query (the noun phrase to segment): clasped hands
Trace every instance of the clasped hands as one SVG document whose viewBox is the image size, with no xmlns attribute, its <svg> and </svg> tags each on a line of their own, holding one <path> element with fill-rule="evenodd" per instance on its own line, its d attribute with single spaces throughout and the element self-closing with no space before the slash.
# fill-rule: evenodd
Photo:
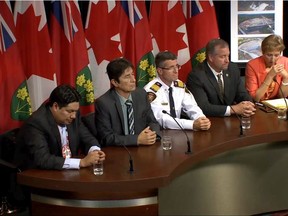
<svg viewBox="0 0 288 216">
<path fill-rule="evenodd" d="M 157 136 L 156 132 L 151 130 L 149 125 L 148 127 L 147 127 L 138 135 L 137 142 L 140 145 L 151 145 L 155 143 L 156 141 Z"/>
<path fill-rule="evenodd" d="M 104 161 L 105 159 L 105 153 L 103 151 L 99 150 L 95 150 L 90 152 L 84 157 L 84 158 L 80 160 L 80 167 L 86 167 L 90 166 L 95 163 L 98 163 L 100 161 Z"/>
<path fill-rule="evenodd" d="M 232 113 L 236 112 L 236 114 L 243 116 L 250 116 L 254 115 L 256 110 L 255 105 L 255 104 L 250 101 L 243 101 L 237 104 L 232 106 L 233 110 L 232 108 L 231 111 Z"/>
<path fill-rule="evenodd" d="M 268 72 L 268 76 L 269 74 L 272 78 L 274 77 L 278 74 L 282 76 L 284 80 L 285 79 L 288 79 L 288 73 L 285 69 L 283 64 L 277 64 L 273 65 L 271 68 L 267 68 L 266 71 Z"/>
</svg>

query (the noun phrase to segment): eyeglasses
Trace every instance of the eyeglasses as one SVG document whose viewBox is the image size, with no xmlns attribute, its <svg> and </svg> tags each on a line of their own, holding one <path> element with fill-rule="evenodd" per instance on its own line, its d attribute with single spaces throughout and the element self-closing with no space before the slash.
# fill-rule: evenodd
<svg viewBox="0 0 288 216">
<path fill-rule="evenodd" d="M 181 66 L 177 64 L 178 65 L 167 67 L 158 67 L 164 70 L 172 71 L 173 69 L 173 71 L 176 70 L 180 70 L 181 68 Z"/>
</svg>

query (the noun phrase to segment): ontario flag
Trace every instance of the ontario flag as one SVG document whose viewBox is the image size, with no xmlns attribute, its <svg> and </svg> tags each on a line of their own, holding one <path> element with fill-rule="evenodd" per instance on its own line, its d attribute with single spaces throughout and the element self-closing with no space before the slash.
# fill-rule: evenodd
<svg viewBox="0 0 288 216">
<path fill-rule="evenodd" d="M 143 87 L 151 80 L 156 77 L 156 71 L 154 59 L 152 42 L 150 33 L 150 29 L 148 19 L 146 8 L 145 1 L 128 1 L 120 1 L 116 3 L 121 4 L 120 26 L 121 32 L 121 42 L 122 44 L 124 57 L 130 60 L 136 67 L 136 78 L 138 87 Z"/>
<path fill-rule="evenodd" d="M 26 82 L 26 78 L 21 63 L 20 56 L 17 44 L 17 39 L 15 33 L 15 26 L 13 18 L 13 14 L 11 9 L 10 2 L 6 1 L 0 1 L 0 84 L 0 113 L 2 113 L 1 117 L 0 126 L 0 134 L 21 126 L 23 121 L 30 116 L 32 112 L 29 94 Z"/>
<path fill-rule="evenodd" d="M 85 28 L 85 34 L 86 36 L 88 53 L 92 76 L 93 83 L 94 87 L 95 98 L 97 98 L 107 91 L 110 87 L 110 81 L 108 76 L 106 72 L 106 68 L 109 62 L 114 59 L 118 57 L 123 57 L 122 50 L 120 39 L 120 25 L 119 21 L 120 5 L 115 3 L 116 1 L 109 0 L 105 1 L 90 1 L 89 3 L 87 16 Z"/>
<path fill-rule="evenodd" d="M 88 56 L 85 40 L 85 36 L 80 12 L 78 4 L 78 1 L 52 1 L 51 26 L 51 34 L 53 51 L 55 58 L 58 84 L 69 84 L 75 87 L 81 95 L 80 108 L 82 114 L 84 115 L 94 111 L 94 91 L 91 72 L 90 72 Z"/>
<path fill-rule="evenodd" d="M 32 109 L 34 111 L 49 97 L 51 92 L 56 86 L 56 79 L 50 39 L 48 29 L 45 10 L 43 1 L 15 1 L 14 18 L 16 25 L 16 38 L 17 38 L 24 70 L 27 78 L 28 87 L 31 99 Z"/>
<path fill-rule="evenodd" d="M 150 10 L 150 29 L 151 29 L 154 54 L 156 54 L 160 51 L 168 50 L 172 52 L 178 56 L 178 62 L 182 67 L 179 73 L 179 79 L 185 82 L 188 74 L 191 70 L 191 65 L 189 48 L 185 21 L 185 17 L 182 9 L 182 5 L 180 1 L 171 0 L 169 1 L 151 1 Z"/>
<path fill-rule="evenodd" d="M 192 66 L 196 66 L 199 63 L 203 62 L 206 58 L 205 53 L 205 49 L 206 45 L 210 40 L 215 38 L 219 38 L 219 34 L 217 20 L 214 5 L 212 0 L 188 0 L 183 2 L 183 10 L 186 17 L 186 21 L 190 51 L 192 58 Z"/>
</svg>

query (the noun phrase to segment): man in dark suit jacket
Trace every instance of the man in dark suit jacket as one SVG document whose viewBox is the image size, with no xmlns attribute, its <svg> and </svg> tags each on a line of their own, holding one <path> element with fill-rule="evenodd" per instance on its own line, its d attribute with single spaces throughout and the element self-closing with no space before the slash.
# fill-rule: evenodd
<svg viewBox="0 0 288 216">
<path fill-rule="evenodd" d="M 53 169 L 61 170 L 62 169 L 78 169 L 82 167 L 87 167 L 98 161 L 102 161 L 106 158 L 104 152 L 100 151 L 100 146 L 97 140 L 82 123 L 79 112 L 79 104 L 80 96 L 76 89 L 67 85 L 60 85 L 53 90 L 51 94 L 48 102 L 44 104 L 36 111 L 32 115 L 24 124 L 21 128 L 17 138 L 16 152 L 14 161 L 22 169 L 32 168 Z M 82 159 L 79 158 L 80 148 L 87 156 Z"/>
<path fill-rule="evenodd" d="M 187 83 L 187 88 L 191 91 L 204 114 L 208 116 L 229 116 L 233 114 L 248 116 L 255 114 L 255 106 L 252 102 L 252 99 L 246 90 L 243 82 L 240 77 L 240 72 L 238 68 L 235 64 L 229 62 L 229 54 L 230 56 L 229 46 L 227 42 L 221 39 L 213 39 L 206 45 L 206 60 L 194 68 L 188 76 Z M 220 80 L 218 81 L 219 77 L 220 75 Z"/>
<path fill-rule="evenodd" d="M 136 88 L 136 82 L 134 74 L 134 67 L 129 61 L 123 58 L 119 58 L 110 62 L 107 66 L 107 71 L 112 87 L 103 95 L 96 100 L 95 105 L 95 121 L 101 145 L 105 146 L 116 145 L 151 145 L 155 143 L 157 136 L 160 137 L 160 127 L 155 118 L 149 102 L 146 95 L 146 91 L 141 88 Z M 128 100 L 132 101 L 134 125 L 133 133 L 129 129 L 129 115 L 127 112 L 127 108 L 125 104 Z"/>
</svg>

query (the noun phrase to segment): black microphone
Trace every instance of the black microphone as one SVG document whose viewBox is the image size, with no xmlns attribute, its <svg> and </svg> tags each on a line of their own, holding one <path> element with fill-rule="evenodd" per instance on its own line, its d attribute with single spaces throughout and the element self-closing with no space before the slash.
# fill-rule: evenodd
<svg viewBox="0 0 288 216">
<path fill-rule="evenodd" d="M 235 114 L 239 121 L 240 125 L 240 134 L 239 135 L 240 137 L 244 135 L 243 131 L 242 122 L 240 117 L 235 111 L 232 106 L 233 105 L 229 105 L 232 110 Z M 225 104 L 226 105 L 229 103 L 226 103 L 225 95 L 224 94 L 222 98 L 223 100 L 223 101 Z"/>
<path fill-rule="evenodd" d="M 173 118 L 173 119 L 177 124 L 181 130 L 185 133 L 187 140 L 187 149 L 188 147 L 187 152 L 184 153 L 189 154 L 193 153 L 191 152 L 191 148 L 190 141 L 186 132 L 174 117 L 169 113 L 165 110 L 162 110 L 162 113 L 167 114 Z"/>
<path fill-rule="evenodd" d="M 134 171 L 133 160 L 130 152 L 126 146 L 121 142 L 122 145 L 128 153 L 129 157 L 129 172 L 131 175 Z"/>
<path fill-rule="evenodd" d="M 230 107 L 235 114 L 238 119 L 240 123 L 240 135 L 238 136 L 243 136 L 244 135 L 243 132 L 242 122 L 240 117 L 239 116 L 235 111 L 232 106 L 232 104 Z"/>
<path fill-rule="evenodd" d="M 240 125 L 240 134 L 239 135 L 240 137 L 244 135 L 243 131 L 242 122 L 240 117 L 235 111 L 232 106 L 233 105 L 229 105 L 232 110 L 235 114 L 239 121 Z M 223 102 L 227 105 L 225 97 L 225 95 L 223 95 L 222 99 L 223 97 Z"/>
<path fill-rule="evenodd" d="M 274 76 L 273 79 L 273 81 L 277 83 L 278 84 L 281 95 L 283 98 L 285 103 L 286 109 L 286 121 L 288 117 L 288 107 L 286 99 L 284 96 L 284 94 L 281 88 L 280 82 L 279 84 L 276 78 L 276 76 Z"/>
</svg>

